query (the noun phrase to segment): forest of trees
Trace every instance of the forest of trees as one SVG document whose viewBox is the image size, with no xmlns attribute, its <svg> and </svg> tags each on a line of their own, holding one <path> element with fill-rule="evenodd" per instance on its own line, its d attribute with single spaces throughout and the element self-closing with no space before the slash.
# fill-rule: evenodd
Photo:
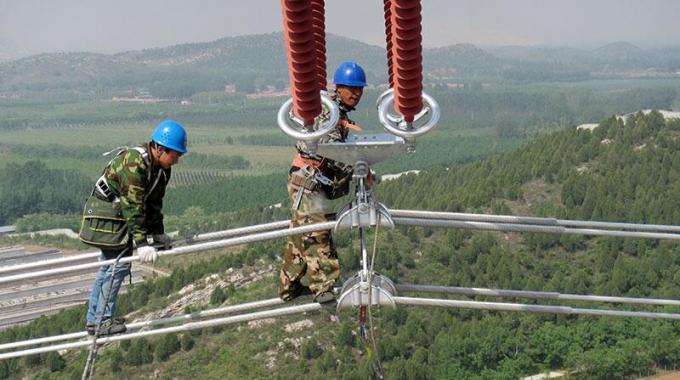
<svg viewBox="0 0 680 380">
<path fill-rule="evenodd" d="M 24 164 L 9 164 L 4 168 L 0 168 L 0 225 L 15 223 L 22 216 L 39 213 L 50 214 L 71 214 L 81 212 L 85 201 L 93 185 L 93 181 L 79 172 L 55 169 L 49 169 L 43 161 L 29 161 Z M 181 212 L 195 203 L 196 192 L 205 195 L 203 205 L 207 205 L 214 212 L 239 209 L 241 200 L 248 203 L 265 205 L 279 202 L 283 195 L 283 190 L 268 193 L 275 186 L 253 187 L 262 190 L 245 193 L 237 191 L 243 184 L 271 183 L 270 177 L 226 179 L 221 175 L 214 175 L 202 181 L 200 176 L 196 176 L 196 181 L 191 181 L 191 172 L 179 172 L 177 185 L 189 185 L 174 191 L 170 191 L 171 206 L 166 207 L 170 213 Z M 245 169 L 250 164 L 240 156 L 209 156 L 198 153 L 187 157 L 192 164 L 206 168 L 217 167 L 224 169 Z M 45 157 L 62 152 L 48 147 Z M 218 181 L 216 185 L 200 186 L 201 183 Z M 224 197 L 224 193 L 238 195 L 240 198 Z M 50 224 L 53 218 L 47 217 L 43 226 Z"/>
<path fill-rule="evenodd" d="M 38 161 L 30 161 L 22 165 L 9 163 L 4 169 L 0 169 L 0 225 L 11 223 L 17 218 L 26 214 L 41 212 L 60 214 L 77 212 L 81 211 L 92 185 L 90 180 L 79 172 L 48 169 L 44 162 Z"/>
<path fill-rule="evenodd" d="M 23 157 L 29 158 L 37 158 L 40 160 L 46 160 L 73 159 L 99 161 L 105 163 L 106 161 L 102 159 L 103 153 L 108 152 L 115 147 L 100 145 L 88 145 L 75 148 L 56 144 L 49 144 L 40 146 L 36 145 L 13 143 L 15 144 L 0 143 L 0 153 L 5 154 L 12 154 Z M 194 152 L 187 156 L 182 159 L 182 163 L 188 166 L 203 169 L 219 169 L 223 170 L 242 169 L 246 169 L 250 167 L 250 162 L 238 155 L 226 156 L 211 155 Z M 144 140 L 137 143 L 140 144 L 144 143 Z"/>
</svg>

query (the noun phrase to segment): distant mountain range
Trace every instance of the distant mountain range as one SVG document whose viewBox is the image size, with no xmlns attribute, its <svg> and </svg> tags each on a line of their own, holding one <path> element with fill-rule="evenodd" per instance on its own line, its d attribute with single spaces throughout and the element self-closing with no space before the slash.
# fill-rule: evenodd
<svg viewBox="0 0 680 380">
<path fill-rule="evenodd" d="M 0 62 L 13 60 L 23 56 L 27 56 L 29 53 L 28 51 L 19 47 L 12 43 L 0 39 Z"/>
<path fill-rule="evenodd" d="M 113 54 L 79 53 L 45 53 L 7 62 L 0 63 L 0 93 L 61 90 L 108 95 L 112 93 L 143 87 L 156 96 L 185 97 L 197 92 L 223 90 L 225 85 L 234 84 L 238 92 L 251 92 L 268 85 L 283 88 L 288 84 L 285 52 L 282 33 L 222 38 L 211 42 L 186 44 Z M 424 49 L 424 70 L 428 81 L 483 79 L 500 79 L 526 81 L 588 79 L 592 73 L 620 74 L 627 71 L 649 71 L 669 73 L 680 71 L 680 49 L 641 49 L 624 41 L 607 45 L 591 51 L 569 48 L 535 47 L 503 47 L 484 50 L 469 44 L 460 44 L 436 49 Z M 367 70 L 369 83 L 378 84 L 386 82 L 386 54 L 384 48 L 334 35 L 327 35 L 327 59 L 330 75 L 334 67 L 343 60 L 353 59 L 361 63 Z"/>
<path fill-rule="evenodd" d="M 627 42 L 614 42 L 593 50 L 586 50 L 573 48 L 539 47 L 509 46 L 489 49 L 490 53 L 502 59 L 516 62 L 558 64 L 584 68 L 594 72 L 617 72 L 633 70 L 652 70 L 674 72 L 680 70 L 680 48 L 650 49 L 643 49 Z"/>
</svg>

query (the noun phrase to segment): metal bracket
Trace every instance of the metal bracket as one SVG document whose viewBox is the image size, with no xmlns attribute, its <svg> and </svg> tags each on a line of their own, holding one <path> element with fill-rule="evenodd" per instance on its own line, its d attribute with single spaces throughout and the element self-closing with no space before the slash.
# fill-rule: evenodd
<svg viewBox="0 0 680 380">
<path fill-rule="evenodd" d="M 316 151 L 318 155 L 348 164 L 352 164 L 358 161 L 363 161 L 369 165 L 373 165 L 386 159 L 398 154 L 402 154 L 407 152 L 407 146 L 403 138 L 387 134 L 376 134 L 372 135 L 351 135 L 345 142 L 319 143 Z"/>
<path fill-rule="evenodd" d="M 393 298 L 397 293 L 394 283 L 388 278 L 376 273 L 372 273 L 370 285 L 367 281 L 362 281 L 363 272 L 360 272 L 346 281 L 343 285 L 337 304 L 337 311 L 356 306 L 368 305 L 370 300 L 371 305 L 386 305 L 396 308 L 396 304 Z"/>
</svg>

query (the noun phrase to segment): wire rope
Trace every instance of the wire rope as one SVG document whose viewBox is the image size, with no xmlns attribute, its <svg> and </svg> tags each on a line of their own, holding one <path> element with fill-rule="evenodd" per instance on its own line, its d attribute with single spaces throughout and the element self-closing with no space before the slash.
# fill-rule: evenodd
<svg viewBox="0 0 680 380">
<path fill-rule="evenodd" d="M 374 265 L 377 254 L 377 246 L 381 215 L 378 213 L 376 228 L 374 238 L 371 260 L 371 264 L 368 276 L 369 289 L 368 304 L 367 309 L 369 322 L 370 342 L 372 344 L 373 350 L 375 356 L 374 363 L 377 363 L 377 372 L 374 364 L 374 371 L 380 380 L 385 378 L 375 337 L 375 330 L 372 313 L 372 296 L 373 292 L 372 283 L 372 276 L 374 272 Z"/>
<path fill-rule="evenodd" d="M 113 285 L 118 263 L 125 253 L 130 250 L 130 246 L 128 246 L 119 253 L 111 267 L 111 276 L 109 282 L 108 290 L 103 303 L 103 309 L 98 317 L 99 310 L 96 311 L 96 322 L 92 344 L 90 347 L 84 368 L 81 378 L 83 380 L 90 380 L 94 376 L 95 366 L 98 350 L 98 346 L 96 342 L 96 339 L 99 335 L 105 312 L 109 305 L 110 296 L 113 289 Z"/>
</svg>

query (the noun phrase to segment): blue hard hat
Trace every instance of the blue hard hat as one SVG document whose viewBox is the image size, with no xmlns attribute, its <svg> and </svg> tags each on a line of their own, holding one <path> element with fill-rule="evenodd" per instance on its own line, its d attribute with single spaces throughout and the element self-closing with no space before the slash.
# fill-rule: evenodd
<svg viewBox="0 0 680 380">
<path fill-rule="evenodd" d="M 164 147 L 178 152 L 183 154 L 187 152 L 187 135 L 185 129 L 177 122 L 171 120 L 167 120 L 158 124 L 151 136 L 151 140 L 157 144 Z"/>
<path fill-rule="evenodd" d="M 351 61 L 347 61 L 340 64 L 336 70 L 334 74 L 334 83 L 337 85 L 353 86 L 362 87 L 366 86 L 366 76 L 363 68 L 356 63 Z"/>
</svg>

